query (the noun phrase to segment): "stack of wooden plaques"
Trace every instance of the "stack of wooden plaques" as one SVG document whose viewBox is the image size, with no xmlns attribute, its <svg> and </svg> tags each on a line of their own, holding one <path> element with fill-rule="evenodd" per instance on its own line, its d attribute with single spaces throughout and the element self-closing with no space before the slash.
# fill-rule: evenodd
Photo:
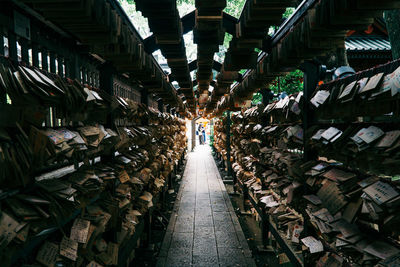
<svg viewBox="0 0 400 267">
<path fill-rule="evenodd" d="M 186 147 L 185 121 L 167 113 L 162 113 L 127 99 L 108 95 L 100 90 L 31 68 L 0 65 L 0 93 L 8 93 L 12 104 L 1 105 L 1 115 L 14 119 L 0 121 L 0 202 L 1 206 L 0 219 L 0 259 L 3 266 L 17 266 L 27 264 L 53 266 L 57 263 L 62 265 L 105 266 L 125 265 L 143 231 L 144 221 L 143 216 L 147 216 L 159 201 L 160 194 L 168 185 L 168 178 L 184 154 Z M 42 126 L 45 119 L 41 111 L 50 107 L 58 107 L 57 119 L 65 122 L 62 127 Z"/>
<path fill-rule="evenodd" d="M 236 100 L 247 99 L 259 88 L 264 87 L 278 75 L 282 75 L 294 69 L 300 65 L 302 61 L 324 55 L 329 52 L 340 47 L 344 47 L 344 40 L 346 33 L 350 30 L 365 28 L 373 22 L 374 17 L 381 15 L 384 10 L 400 8 L 400 3 L 397 1 L 392 1 L 388 0 L 383 3 L 373 3 L 367 0 L 349 1 L 345 1 L 323 0 L 315 5 L 282 39 L 272 47 L 270 52 L 260 59 L 255 69 L 250 72 L 243 80 L 240 84 L 236 85 L 231 91 L 230 96 L 234 98 L 234 101 L 226 101 L 220 103 L 217 107 L 214 114 L 219 114 L 224 110 L 231 107 L 226 103 L 232 103 Z"/>
</svg>

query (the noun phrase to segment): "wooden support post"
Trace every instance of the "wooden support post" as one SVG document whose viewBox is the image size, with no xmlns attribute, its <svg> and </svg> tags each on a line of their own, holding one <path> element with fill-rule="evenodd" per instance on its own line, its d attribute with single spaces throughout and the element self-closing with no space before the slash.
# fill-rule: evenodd
<svg viewBox="0 0 400 267">
<path fill-rule="evenodd" d="M 104 90 L 106 92 L 111 95 L 114 95 L 114 91 L 113 87 L 114 81 L 114 70 L 111 64 L 109 63 L 105 63 L 100 67 L 99 72 L 100 70 L 100 89 Z"/>
<path fill-rule="evenodd" d="M 145 215 L 144 217 L 145 229 L 147 239 L 146 240 L 145 246 L 146 248 L 150 248 L 151 238 L 152 217 L 150 209 Z"/>
<path fill-rule="evenodd" d="M 192 132 L 192 140 L 191 140 L 192 142 L 191 151 L 194 151 L 194 149 L 196 145 L 196 126 L 195 119 L 193 119 L 191 123 L 192 129 L 191 128 Z"/>
<path fill-rule="evenodd" d="M 2 34 L 0 34 L 0 55 L 4 56 L 4 44 L 5 46 L 4 42 L 4 38 Z M 7 102 L 7 98 L 5 92 L 4 94 L 0 94 L 0 105 L 6 104 Z"/>
<path fill-rule="evenodd" d="M 303 105 L 303 136 L 304 156 L 304 160 L 307 161 L 311 159 L 310 150 L 308 143 L 309 136 L 306 136 L 307 130 L 310 126 L 312 119 L 312 111 L 309 107 L 309 102 L 318 84 L 319 79 L 320 75 L 320 69 L 321 69 L 319 64 L 313 61 L 306 61 L 302 64 L 301 69 L 304 73 L 304 79 L 303 100 L 304 98 Z"/>
<path fill-rule="evenodd" d="M 35 43 L 33 43 L 32 46 L 32 65 L 35 67 L 39 68 L 39 48 L 37 44 Z"/>
<path fill-rule="evenodd" d="M 64 59 L 59 55 L 58 54 L 57 60 L 58 64 L 57 69 L 58 67 L 58 75 L 61 77 L 65 77 L 64 72 L 63 63 L 64 65 Z"/>
<path fill-rule="evenodd" d="M 56 56 L 54 52 L 52 51 L 50 51 L 50 57 L 49 55 L 50 61 L 49 63 L 50 67 L 50 72 L 52 73 L 56 73 Z"/>
<path fill-rule="evenodd" d="M 232 178 L 232 168 L 230 159 L 231 159 L 230 155 L 231 150 L 230 135 L 231 114 L 231 113 L 232 112 L 228 110 L 227 112 L 226 129 L 226 146 L 227 158 L 226 162 L 227 174 L 226 180 L 227 178 L 228 180 Z"/>
<path fill-rule="evenodd" d="M 164 100 L 160 99 L 156 102 L 158 102 L 158 110 L 161 112 L 165 111 L 164 110 L 163 105 L 163 101 Z"/>
<path fill-rule="evenodd" d="M 4 37 L 1 33 L 0 36 L 0 55 L 4 56 L 4 51 L 5 53 L 4 49 L 4 45 L 5 45 L 4 41 Z"/>
<path fill-rule="evenodd" d="M 28 42 L 26 39 L 22 38 L 20 38 L 19 43 L 21 47 L 21 61 L 26 64 L 26 66 L 30 65 L 29 59 Z"/>
<path fill-rule="evenodd" d="M 41 50 L 42 69 L 44 69 L 42 70 L 49 71 L 48 62 L 48 53 L 47 49 L 43 48 Z"/>
<path fill-rule="evenodd" d="M 169 190 L 173 189 L 172 173 L 173 172 L 170 172 L 168 176 L 168 188 Z"/>
<path fill-rule="evenodd" d="M 15 34 L 11 31 L 9 31 L 8 36 L 8 44 L 9 54 L 9 58 L 16 63 L 18 62 L 17 44 L 17 39 Z"/>
<path fill-rule="evenodd" d="M 99 85 L 100 89 L 101 89 L 107 93 L 112 96 L 114 95 L 114 88 L 113 90 L 114 82 L 114 69 L 111 63 L 106 62 L 102 65 L 101 65 L 99 69 L 100 75 L 100 83 Z M 111 115 L 111 112 L 108 116 L 107 121 L 107 127 L 111 127 L 112 124 L 113 126 L 114 119 Z"/>
<path fill-rule="evenodd" d="M 146 105 L 147 107 L 149 103 L 148 102 L 148 92 L 146 88 L 143 88 L 141 92 L 141 103 Z"/>
<path fill-rule="evenodd" d="M 79 59 L 77 55 L 75 53 L 71 53 L 70 56 L 69 61 L 68 59 L 66 70 L 67 68 L 67 77 L 72 79 L 76 79 L 80 80 L 80 72 Z"/>
</svg>

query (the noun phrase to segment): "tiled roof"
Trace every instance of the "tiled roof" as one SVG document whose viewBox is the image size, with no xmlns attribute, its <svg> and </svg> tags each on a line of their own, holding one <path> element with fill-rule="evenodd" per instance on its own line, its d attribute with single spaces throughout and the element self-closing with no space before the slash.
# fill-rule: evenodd
<svg viewBox="0 0 400 267">
<path fill-rule="evenodd" d="M 345 46 L 347 51 L 389 51 L 391 50 L 391 46 L 389 41 L 387 38 L 379 36 L 368 36 L 364 37 L 358 36 L 353 37 L 351 36 L 346 38 L 345 42 Z"/>
</svg>

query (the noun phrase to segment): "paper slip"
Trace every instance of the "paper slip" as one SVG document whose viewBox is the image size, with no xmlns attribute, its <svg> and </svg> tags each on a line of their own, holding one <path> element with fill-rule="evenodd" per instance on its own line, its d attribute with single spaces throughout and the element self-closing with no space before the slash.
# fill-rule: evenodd
<svg viewBox="0 0 400 267">
<path fill-rule="evenodd" d="M 369 144 L 370 143 L 374 141 L 383 135 L 384 135 L 384 133 L 380 128 L 373 126 L 371 126 L 367 128 L 365 132 L 363 132 L 357 136 L 359 137 L 365 142 Z"/>
<path fill-rule="evenodd" d="M 379 181 L 375 183 L 363 189 L 363 190 L 373 201 L 379 205 L 380 205 L 398 196 L 399 194 L 393 187 L 386 183 Z"/>
<path fill-rule="evenodd" d="M 71 231 L 70 238 L 70 239 L 78 242 L 79 243 L 86 243 L 87 241 L 90 225 L 90 221 L 78 218 L 74 221 Z"/>
<path fill-rule="evenodd" d="M 315 107 L 318 107 L 326 101 L 330 95 L 330 93 L 329 91 L 321 90 L 319 91 L 318 91 L 310 101 Z"/>
<path fill-rule="evenodd" d="M 303 95 L 303 91 L 299 92 L 295 100 L 297 103 L 300 103 L 300 101 Z"/>
<path fill-rule="evenodd" d="M 70 239 L 69 238 L 64 236 L 60 244 L 60 255 L 61 255 L 73 261 L 76 261 L 77 257 L 78 247 L 78 242 Z"/>
<path fill-rule="evenodd" d="M 15 231 L 18 232 L 16 238 L 17 238 L 23 242 L 25 242 L 27 240 L 29 232 L 30 226 L 31 225 L 27 225 L 19 231 Z"/>
<path fill-rule="evenodd" d="M 342 131 L 334 127 L 331 127 L 329 128 L 321 134 L 321 137 L 327 140 L 328 141 L 332 139 L 336 136 L 342 133 Z"/>
<path fill-rule="evenodd" d="M 271 202 L 267 204 L 265 205 L 270 208 L 275 207 L 280 205 L 278 202 L 274 201 L 272 202 Z"/>
<path fill-rule="evenodd" d="M 36 260 L 40 263 L 48 267 L 52 267 L 55 265 L 57 257 L 59 254 L 59 248 L 56 244 L 46 241 L 42 246 L 39 251 L 36 257 Z"/>
<path fill-rule="evenodd" d="M 16 231 L 17 227 L 18 229 L 19 223 L 3 211 L 0 218 L 0 248 L 7 246 L 16 236 L 17 235 Z"/>
<path fill-rule="evenodd" d="M 357 82 L 358 90 L 357 90 L 358 92 L 357 93 L 361 92 L 367 83 L 369 79 L 369 77 L 366 77 L 361 79 Z"/>
<path fill-rule="evenodd" d="M 267 204 L 275 201 L 274 197 L 271 195 L 266 195 L 268 196 L 264 196 L 260 198 L 260 202 Z"/>
<path fill-rule="evenodd" d="M 53 129 L 47 129 L 42 132 L 53 142 L 53 144 L 57 145 L 60 144 L 65 141 L 64 135 L 65 134 L 61 132 Z"/>
<path fill-rule="evenodd" d="M 384 76 L 382 84 L 379 89 L 377 93 L 371 95 L 372 97 L 386 92 L 389 91 L 391 91 L 391 75 L 389 74 L 385 76 Z"/>
<path fill-rule="evenodd" d="M 385 242 L 381 241 L 375 241 L 363 249 L 365 250 L 364 251 L 381 259 L 386 259 L 400 252 L 400 250 L 393 246 Z"/>
<path fill-rule="evenodd" d="M 395 141 L 397 141 L 400 136 L 400 131 L 398 130 L 394 130 L 396 131 L 390 131 L 385 133 L 384 137 L 377 143 L 376 147 L 381 148 L 387 148 L 392 146 Z"/>
<path fill-rule="evenodd" d="M 315 133 L 312 137 L 313 140 L 320 140 L 321 138 L 322 133 L 323 133 L 327 130 L 323 129 L 321 129 L 316 132 L 318 133 Z"/>
<path fill-rule="evenodd" d="M 391 80 L 390 84 L 391 90 L 391 95 L 393 96 L 397 94 L 400 90 L 400 67 L 399 67 L 389 76 L 391 76 Z"/>
<path fill-rule="evenodd" d="M 321 241 L 318 240 L 311 236 L 309 236 L 302 239 L 301 240 L 303 244 L 309 248 L 311 254 L 316 253 L 324 251 L 323 245 Z"/>
<path fill-rule="evenodd" d="M 358 185 L 363 188 L 364 188 L 378 181 L 379 179 L 379 178 L 375 176 L 372 176 L 370 177 L 360 181 L 359 183 L 358 181 Z"/>
<path fill-rule="evenodd" d="M 281 109 L 287 106 L 289 102 L 289 100 L 290 100 L 288 96 L 287 96 L 283 99 L 282 99 L 279 101 L 278 102 L 275 107 L 277 109 Z"/>
<path fill-rule="evenodd" d="M 299 243 L 300 240 L 299 239 L 300 235 L 304 228 L 302 225 L 300 225 L 296 224 L 293 229 L 293 232 L 292 236 L 291 241 L 295 243 Z"/>
<path fill-rule="evenodd" d="M 317 166 L 312 167 L 312 169 L 317 171 L 321 171 L 328 167 L 330 165 L 324 162 L 322 162 L 316 165 Z"/>
<path fill-rule="evenodd" d="M 323 208 L 317 211 L 312 213 L 312 215 L 323 221 L 328 222 L 330 222 L 334 220 L 333 216 L 330 213 L 326 208 Z"/>
<path fill-rule="evenodd" d="M 351 93 L 357 82 L 358 81 L 353 81 L 353 82 L 347 85 L 341 94 L 338 98 L 339 99 L 343 98 L 347 96 Z"/>
<path fill-rule="evenodd" d="M 318 196 L 314 195 L 303 195 L 303 199 L 304 198 L 309 201 L 313 204 L 316 205 L 320 205 L 322 202 L 320 198 Z"/>
<path fill-rule="evenodd" d="M 384 73 L 378 73 L 369 79 L 369 80 L 365 86 L 359 93 L 363 93 L 372 90 L 374 90 L 382 80 Z"/>
<path fill-rule="evenodd" d="M 298 102 L 294 102 L 290 109 L 291 111 L 297 115 L 299 115 L 301 112 L 300 104 Z"/>
</svg>

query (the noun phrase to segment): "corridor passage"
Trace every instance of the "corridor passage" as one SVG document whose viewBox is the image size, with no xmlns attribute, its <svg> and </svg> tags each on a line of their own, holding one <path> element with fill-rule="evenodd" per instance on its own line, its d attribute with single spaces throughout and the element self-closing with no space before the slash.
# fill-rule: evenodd
<svg viewBox="0 0 400 267">
<path fill-rule="evenodd" d="M 213 159 L 208 144 L 196 147 L 195 152 L 189 153 L 188 160 L 180 189 L 162 246 L 156 266 L 255 266 L 253 259 L 240 225 L 232 207 L 230 200 Z"/>
</svg>

